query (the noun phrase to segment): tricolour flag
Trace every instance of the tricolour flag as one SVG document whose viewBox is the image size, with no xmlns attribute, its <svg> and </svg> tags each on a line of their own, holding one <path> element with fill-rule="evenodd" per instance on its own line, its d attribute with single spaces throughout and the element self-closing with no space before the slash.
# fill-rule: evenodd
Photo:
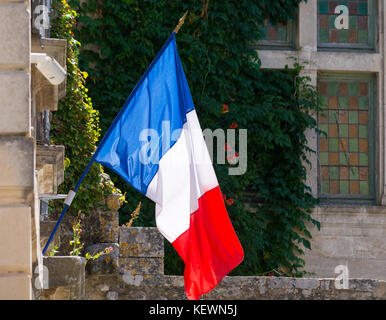
<svg viewBox="0 0 386 320">
<path fill-rule="evenodd" d="M 203 136 L 176 45 L 174 32 L 167 41 L 133 91 L 102 141 L 94 157 L 96 161 L 118 173 L 124 180 L 156 203 L 156 222 L 158 229 L 168 241 L 170 241 L 185 263 L 184 277 L 186 294 L 189 299 L 199 299 L 201 295 L 210 291 L 234 268 L 243 260 L 243 250 L 228 216 L 222 195 Z"/>
</svg>

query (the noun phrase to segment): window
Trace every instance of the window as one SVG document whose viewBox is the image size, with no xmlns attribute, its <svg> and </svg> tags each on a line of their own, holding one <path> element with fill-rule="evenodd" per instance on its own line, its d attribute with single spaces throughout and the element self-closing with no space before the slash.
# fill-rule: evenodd
<svg viewBox="0 0 386 320">
<path fill-rule="evenodd" d="M 266 18 L 263 27 L 262 25 L 259 29 L 261 33 L 261 38 L 258 43 L 258 47 L 262 49 L 294 49 L 295 45 L 294 41 L 295 29 L 295 24 L 292 20 L 287 23 L 279 23 L 274 25 L 270 22 L 268 18 Z"/>
<path fill-rule="evenodd" d="M 325 132 L 327 136 L 319 135 L 319 193 L 321 200 L 340 202 L 351 202 L 355 200 L 361 202 L 373 202 L 375 197 L 374 164 L 375 148 L 374 133 L 374 81 L 371 75 L 338 75 L 331 74 L 319 77 L 318 90 L 325 108 L 318 116 L 319 129 Z"/>
<path fill-rule="evenodd" d="M 353 49 L 370 51 L 374 51 L 375 47 L 376 23 L 375 24 L 376 0 L 350 0 L 342 1 L 318 0 L 318 44 L 320 49 L 346 50 Z M 344 5 L 348 10 L 348 14 L 347 18 L 348 24 L 348 29 L 337 29 L 334 22 L 342 15 L 343 11 L 337 11 L 340 13 L 335 13 L 338 6 Z"/>
</svg>

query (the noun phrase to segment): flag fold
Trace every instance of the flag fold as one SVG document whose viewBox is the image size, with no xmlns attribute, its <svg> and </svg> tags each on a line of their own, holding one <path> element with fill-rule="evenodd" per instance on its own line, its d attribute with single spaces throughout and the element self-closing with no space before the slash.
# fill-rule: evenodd
<svg viewBox="0 0 386 320">
<path fill-rule="evenodd" d="M 197 116 L 178 52 L 173 32 L 127 100 L 123 108 L 107 132 L 95 154 L 95 161 L 111 169 L 121 176 L 125 181 L 156 203 L 156 220 L 157 228 L 174 247 L 185 263 L 184 277 L 186 294 L 189 299 L 199 299 L 201 295 L 210 291 L 233 269 L 243 260 L 244 252 L 230 221 Z"/>
</svg>

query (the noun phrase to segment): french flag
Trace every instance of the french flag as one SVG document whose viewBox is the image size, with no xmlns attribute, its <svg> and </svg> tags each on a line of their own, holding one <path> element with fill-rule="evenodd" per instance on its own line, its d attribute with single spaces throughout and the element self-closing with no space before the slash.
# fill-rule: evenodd
<svg viewBox="0 0 386 320">
<path fill-rule="evenodd" d="M 156 220 L 157 228 L 174 247 L 185 263 L 184 277 L 186 294 L 189 299 L 199 299 L 201 295 L 209 292 L 233 269 L 240 264 L 244 256 L 243 250 L 228 216 L 222 195 L 205 142 L 176 46 L 175 34 L 173 32 L 138 83 L 103 139 L 94 156 L 96 161 L 116 172 L 128 183 L 156 203 Z"/>
</svg>

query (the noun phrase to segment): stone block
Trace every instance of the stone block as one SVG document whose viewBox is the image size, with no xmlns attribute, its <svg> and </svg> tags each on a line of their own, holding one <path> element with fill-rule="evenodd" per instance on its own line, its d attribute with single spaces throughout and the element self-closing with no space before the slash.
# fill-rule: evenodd
<svg viewBox="0 0 386 320">
<path fill-rule="evenodd" d="M 35 104 L 36 112 L 41 112 L 45 110 L 53 111 L 57 111 L 57 108 L 59 99 L 58 90 L 58 86 L 52 85 L 46 77 L 37 69 L 35 65 L 33 65 L 31 71 L 32 69 L 32 86 L 33 90 L 32 93 L 35 100 Z"/>
<path fill-rule="evenodd" d="M 55 256 L 53 257 L 43 257 L 43 263 L 46 268 L 48 268 L 48 284 L 49 288 L 53 288 L 60 287 L 76 285 L 84 281 L 85 269 L 85 257 L 69 256 Z"/>
<path fill-rule="evenodd" d="M 350 278 L 369 278 L 382 280 L 386 280 L 385 270 L 386 260 L 378 259 L 356 258 L 352 258 L 348 259 L 344 258 L 328 257 L 321 257 L 317 252 L 305 255 L 306 265 L 305 270 L 318 277 L 336 278 L 339 274 L 335 274 L 335 268 L 340 265 L 344 265 L 348 267 Z"/>
<path fill-rule="evenodd" d="M 30 56 L 30 35 L 31 31 L 30 26 L 30 14 L 26 2 L 19 2 L 17 3 L 0 3 L 0 65 L 5 64 L 12 65 L 16 67 L 25 66 L 23 67 L 29 66 Z"/>
<path fill-rule="evenodd" d="M 33 188 L 34 184 L 34 143 L 33 139 L 28 139 L 24 137 L 17 137 L 5 136 L 0 138 L 0 182 L 0 189 L 6 187 L 18 187 Z"/>
<path fill-rule="evenodd" d="M 369 292 L 373 292 L 377 289 L 378 285 L 378 281 L 377 280 L 367 279 L 350 279 L 349 282 L 349 289 L 352 290 L 362 291 Z"/>
<path fill-rule="evenodd" d="M 148 275 L 149 274 L 164 274 L 164 263 L 163 258 L 121 258 L 119 262 L 120 266 L 120 272 L 128 271 L 134 274 Z"/>
<path fill-rule="evenodd" d="M 272 289 L 294 289 L 296 285 L 296 282 L 294 278 L 269 277 L 267 280 L 268 287 Z"/>
<path fill-rule="evenodd" d="M 39 171 L 39 194 L 56 194 L 58 186 L 64 181 L 64 158 L 65 150 L 64 146 L 58 146 L 54 145 L 46 146 L 38 145 L 36 152 L 36 167 Z"/>
<path fill-rule="evenodd" d="M 85 252 L 94 255 L 105 250 L 106 248 L 111 247 L 114 249 L 108 254 L 101 255 L 100 257 L 95 260 L 89 260 L 87 263 L 86 269 L 89 274 L 112 274 L 118 272 L 119 264 L 119 245 L 116 243 L 103 243 L 99 244 L 91 245 L 86 247 Z"/>
<path fill-rule="evenodd" d="M 304 260 L 306 261 L 305 270 L 314 274 L 312 276 L 336 278 L 335 268 L 340 265 L 346 265 L 349 270 L 349 274 L 350 278 L 368 278 L 386 280 L 386 268 L 384 267 L 386 259 L 386 246 L 384 240 L 386 236 L 386 223 L 385 208 L 381 207 L 343 207 L 323 206 L 315 209 L 314 217 L 321 222 L 321 231 L 313 230 L 311 243 L 312 251 L 307 250 L 304 256 Z"/>
<path fill-rule="evenodd" d="M 164 257 L 164 239 L 160 232 L 155 228 L 151 228 L 133 227 L 129 228 L 125 227 L 120 227 L 120 234 L 119 238 L 120 248 L 120 258 L 139 257 Z"/>
<path fill-rule="evenodd" d="M 23 134 L 29 134 L 31 125 L 30 120 L 31 116 L 29 96 L 30 98 L 30 85 L 29 74 L 23 71 L 17 71 L 13 72 L 0 72 L 0 95 L 1 99 L 0 104 L 1 113 L 0 122 L 0 134 L 12 134 L 16 135 Z M 1 40 L 0 45 L 1 47 Z M 0 53 L 1 55 L 1 48 Z"/>
<path fill-rule="evenodd" d="M 31 44 L 32 52 L 37 53 L 45 53 L 50 56 L 56 59 L 61 66 L 66 70 L 66 59 L 67 39 L 59 39 L 45 38 L 39 39 L 34 36 L 31 40 Z M 63 98 L 66 94 L 66 81 L 65 81 L 55 88 L 52 89 L 56 90 L 56 94 L 58 99 Z M 52 109 L 57 110 L 57 101 L 55 105 L 50 105 L 55 108 Z M 42 98 L 44 99 L 44 95 Z"/>
<path fill-rule="evenodd" d="M 46 295 L 47 299 L 55 299 L 78 300 L 83 298 L 85 293 L 85 258 L 72 256 L 60 256 L 56 257 L 43 257 L 44 266 L 48 269 L 46 273 L 48 279 L 47 283 L 49 288 Z M 53 290 L 60 287 L 60 291 Z"/>
<path fill-rule="evenodd" d="M 40 244 L 41 248 L 44 248 L 56 224 L 56 221 L 40 221 Z M 54 245 L 60 245 L 60 231 L 61 227 L 60 225 L 52 240 L 47 250 L 47 254 L 48 253 L 56 246 Z"/>
<path fill-rule="evenodd" d="M 109 292 L 117 292 L 119 287 L 121 287 L 121 276 L 117 274 L 102 274 L 98 275 L 87 275 L 86 280 L 86 300 L 104 300 L 108 298 Z"/>
<path fill-rule="evenodd" d="M 0 233 L 1 237 L 0 246 L 0 273 L 13 273 L 20 272 L 28 275 L 32 275 L 32 259 L 31 208 L 26 206 L 9 206 L 0 206 Z"/>
<path fill-rule="evenodd" d="M 88 245 L 100 243 L 118 243 L 119 237 L 119 214 L 117 210 L 109 210 L 103 207 L 97 207 L 93 212 L 89 214 L 85 214 L 82 218 L 83 224 L 85 231 L 82 235 L 82 240 Z"/>
<path fill-rule="evenodd" d="M 11 273 L 7 274 L 0 274 L 0 300 L 31 300 L 31 278 L 29 275 L 21 273 L 16 273 L 14 274 Z"/>
<path fill-rule="evenodd" d="M 295 281 L 295 288 L 302 289 L 315 289 L 319 287 L 320 285 L 319 281 L 316 279 L 298 278 L 296 278 Z"/>
<path fill-rule="evenodd" d="M 122 204 L 120 198 L 123 195 L 119 194 L 110 194 L 112 195 L 108 195 L 105 201 L 105 202 L 109 209 L 114 210 L 118 210 L 121 208 Z"/>
</svg>

